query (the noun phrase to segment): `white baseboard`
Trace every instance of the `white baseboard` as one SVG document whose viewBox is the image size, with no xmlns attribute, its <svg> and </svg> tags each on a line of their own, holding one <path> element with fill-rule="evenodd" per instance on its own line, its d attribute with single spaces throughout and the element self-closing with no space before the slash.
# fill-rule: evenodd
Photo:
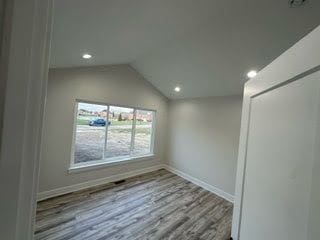
<svg viewBox="0 0 320 240">
<path fill-rule="evenodd" d="M 171 166 L 167 165 L 163 165 L 163 168 L 185 179 L 195 184 L 221 197 L 232 203 L 234 202 L 234 196 L 214 186 L 200 180 L 192 176 L 174 168 Z"/>
<path fill-rule="evenodd" d="M 85 182 L 78 184 L 68 186 L 51 190 L 38 193 L 37 197 L 37 201 L 39 201 L 65 194 L 73 192 L 92 187 L 112 182 L 117 181 L 142 174 L 158 170 L 164 168 L 164 166 L 162 165 L 158 165 L 151 167 L 133 171 L 121 174 L 114 175 L 109 177 L 103 178 L 98 179 Z"/>
<path fill-rule="evenodd" d="M 151 167 L 133 171 L 127 173 L 119 174 L 104 178 L 102 178 L 81 183 L 51 190 L 38 193 L 37 197 L 37 201 L 39 201 L 65 194 L 96 186 L 112 182 L 117 181 L 142 174 L 154 171 L 161 169 L 165 169 L 193 183 L 221 197 L 232 203 L 234 202 L 234 196 L 216 187 L 202 181 L 190 175 L 176 169 L 168 165 L 157 165 L 152 167 Z"/>
</svg>

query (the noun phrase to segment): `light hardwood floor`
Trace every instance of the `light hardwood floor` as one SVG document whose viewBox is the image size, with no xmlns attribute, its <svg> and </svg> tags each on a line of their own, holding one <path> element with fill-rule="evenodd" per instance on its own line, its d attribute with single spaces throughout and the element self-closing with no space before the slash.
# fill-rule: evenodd
<svg viewBox="0 0 320 240">
<path fill-rule="evenodd" d="M 225 240 L 230 238 L 232 210 L 232 204 L 221 198 L 189 182 L 184 179 L 165 170 L 161 170 L 127 179 L 122 182 L 111 183 L 50 199 L 38 203 L 36 220 L 35 239 L 60 240 L 64 239 L 81 240 L 99 240 L 106 239 L 119 240 L 170 239 L 174 240 L 203 239 Z"/>
</svg>

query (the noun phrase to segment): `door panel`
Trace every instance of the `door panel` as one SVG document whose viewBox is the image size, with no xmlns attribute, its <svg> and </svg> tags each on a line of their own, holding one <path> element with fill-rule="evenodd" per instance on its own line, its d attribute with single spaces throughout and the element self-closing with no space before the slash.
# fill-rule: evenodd
<svg viewBox="0 0 320 240">
<path fill-rule="evenodd" d="M 252 98 L 249 125 L 246 165 L 243 193 L 243 200 L 240 233 L 240 240 L 285 240 L 300 240 L 307 239 L 309 212 L 310 200 L 310 196 L 315 194 L 311 190 L 313 176 L 319 175 L 319 167 L 316 173 L 312 172 L 314 166 L 320 157 L 313 158 L 315 153 L 314 148 L 319 119 L 318 118 L 320 74 L 316 72 L 303 78 L 274 89 Z M 316 219 L 310 217 L 309 228 Z M 313 187 L 313 191 L 319 191 L 319 188 Z"/>
</svg>

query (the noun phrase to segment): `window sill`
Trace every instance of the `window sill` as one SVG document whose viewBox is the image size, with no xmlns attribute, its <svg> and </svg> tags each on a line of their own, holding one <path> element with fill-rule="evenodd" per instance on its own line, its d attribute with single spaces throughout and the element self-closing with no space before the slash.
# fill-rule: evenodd
<svg viewBox="0 0 320 240">
<path fill-rule="evenodd" d="M 81 163 L 70 166 L 70 168 L 68 170 L 69 173 L 76 173 L 90 170 L 99 169 L 103 168 L 127 163 L 132 162 L 140 161 L 145 160 L 149 160 L 154 158 L 156 156 L 153 154 L 147 154 L 149 155 L 145 155 L 136 157 L 129 157 L 118 159 L 117 158 L 108 160 L 100 161 L 89 162 Z"/>
</svg>

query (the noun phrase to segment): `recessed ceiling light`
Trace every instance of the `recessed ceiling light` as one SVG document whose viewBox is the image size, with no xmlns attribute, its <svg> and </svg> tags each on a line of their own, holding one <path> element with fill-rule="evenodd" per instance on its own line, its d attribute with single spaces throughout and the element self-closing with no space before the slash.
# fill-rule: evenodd
<svg viewBox="0 0 320 240">
<path fill-rule="evenodd" d="M 83 53 L 82 58 L 87 59 L 93 58 L 92 57 L 92 55 L 88 54 L 84 54 Z"/>
<path fill-rule="evenodd" d="M 250 70 L 247 74 L 248 77 L 251 78 L 255 77 L 257 75 L 257 71 L 253 70 L 251 72 Z"/>
<path fill-rule="evenodd" d="M 176 92 L 180 92 L 181 88 L 178 86 L 174 88 L 175 93 Z"/>
</svg>

